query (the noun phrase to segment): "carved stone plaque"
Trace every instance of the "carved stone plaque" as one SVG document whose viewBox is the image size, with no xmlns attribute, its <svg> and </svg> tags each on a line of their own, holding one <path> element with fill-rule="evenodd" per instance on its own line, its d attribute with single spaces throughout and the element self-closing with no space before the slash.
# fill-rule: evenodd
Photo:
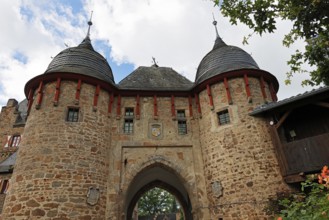
<svg viewBox="0 0 329 220">
<path fill-rule="evenodd" d="M 96 205 L 98 201 L 100 196 L 100 192 L 99 188 L 93 187 L 89 187 L 89 189 L 87 195 L 87 202 L 88 204 L 94 206 L 92 205 Z"/>
<path fill-rule="evenodd" d="M 150 123 L 149 125 L 149 129 L 148 136 L 153 139 L 161 139 L 163 136 L 163 132 L 162 123 Z"/>
<path fill-rule="evenodd" d="M 223 193 L 222 192 L 223 189 L 221 183 L 222 182 L 216 181 L 212 183 L 212 191 L 214 196 L 218 198 L 218 197 L 222 196 Z"/>
</svg>

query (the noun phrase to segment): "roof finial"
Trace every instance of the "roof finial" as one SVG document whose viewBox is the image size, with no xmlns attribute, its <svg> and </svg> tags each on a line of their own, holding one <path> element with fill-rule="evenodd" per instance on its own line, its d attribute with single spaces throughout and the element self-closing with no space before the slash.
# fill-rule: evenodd
<svg viewBox="0 0 329 220">
<path fill-rule="evenodd" d="M 87 36 L 88 38 L 90 35 L 90 28 L 92 24 L 92 20 L 91 22 L 92 19 L 93 11 L 91 11 L 91 15 L 89 21 L 88 22 L 88 27 L 89 25 L 88 29 Z"/>
<path fill-rule="evenodd" d="M 158 67 L 158 65 L 155 58 L 153 57 L 152 56 L 153 64 L 152 66 L 157 67 Z"/>
<path fill-rule="evenodd" d="M 213 24 L 215 27 L 216 33 L 216 37 L 219 38 L 219 34 L 217 28 L 217 21 L 216 21 L 213 13 L 212 12 L 213 18 Z"/>
</svg>

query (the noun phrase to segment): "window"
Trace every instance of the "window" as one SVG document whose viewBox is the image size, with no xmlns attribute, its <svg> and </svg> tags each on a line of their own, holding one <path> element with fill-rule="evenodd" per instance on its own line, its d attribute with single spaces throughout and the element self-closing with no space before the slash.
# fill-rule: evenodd
<svg viewBox="0 0 329 220">
<path fill-rule="evenodd" d="M 8 189 L 9 184 L 9 180 L 7 179 L 5 180 L 0 180 L 0 194 L 6 194 Z"/>
<path fill-rule="evenodd" d="M 182 135 L 187 134 L 187 127 L 185 114 L 185 110 L 177 110 L 177 114 L 178 128 L 178 134 Z"/>
<path fill-rule="evenodd" d="M 10 146 L 11 147 L 18 147 L 21 139 L 21 136 L 19 135 L 13 135 L 11 139 Z"/>
<path fill-rule="evenodd" d="M 133 108 L 126 108 L 125 111 L 124 129 L 124 133 L 130 134 L 133 133 L 133 124 L 134 126 L 133 122 L 134 110 Z"/>
<path fill-rule="evenodd" d="M 218 121 L 219 125 L 223 125 L 231 123 L 230 122 L 230 116 L 227 108 L 226 110 L 225 110 L 218 112 L 217 113 Z"/>
<path fill-rule="evenodd" d="M 68 108 L 67 121 L 70 122 L 78 122 L 79 114 L 79 108 Z"/>
</svg>

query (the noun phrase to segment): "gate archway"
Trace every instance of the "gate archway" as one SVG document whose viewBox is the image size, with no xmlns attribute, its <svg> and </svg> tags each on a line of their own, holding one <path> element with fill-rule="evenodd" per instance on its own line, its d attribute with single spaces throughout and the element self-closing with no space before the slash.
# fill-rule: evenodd
<svg viewBox="0 0 329 220">
<path fill-rule="evenodd" d="M 192 211 L 192 207 L 188 193 L 183 184 L 181 179 L 178 176 L 174 170 L 162 164 L 156 163 L 144 169 L 137 174 L 131 183 L 127 191 L 126 198 L 125 209 L 126 219 L 131 220 L 132 218 L 134 208 L 140 197 L 146 192 L 154 187 L 158 187 L 163 189 L 174 195 L 179 202 L 183 210 L 185 219 L 193 220 Z"/>
</svg>

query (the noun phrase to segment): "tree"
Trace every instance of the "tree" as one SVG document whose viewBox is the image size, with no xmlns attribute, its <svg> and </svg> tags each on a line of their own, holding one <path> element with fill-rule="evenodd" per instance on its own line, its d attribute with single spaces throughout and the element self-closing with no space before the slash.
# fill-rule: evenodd
<svg viewBox="0 0 329 220">
<path fill-rule="evenodd" d="M 225 17 L 229 17 L 231 24 L 237 25 L 238 21 L 246 25 L 257 34 L 261 35 L 266 32 L 273 33 L 276 29 L 276 19 L 290 20 L 293 24 L 293 26 L 289 33 L 284 36 L 283 43 L 287 48 L 298 39 L 304 40 L 306 44 L 304 52 L 298 50 L 292 55 L 290 60 L 287 62 L 291 69 L 287 74 L 286 84 L 289 84 L 294 73 L 308 72 L 302 68 L 302 64 L 306 63 L 315 68 L 309 72 L 311 80 L 304 80 L 302 84 L 307 85 L 318 85 L 322 83 L 329 86 L 329 0 L 213 0 L 214 3 L 219 6 L 222 13 Z M 253 34 L 251 34 L 242 41 L 247 44 L 247 39 Z"/>
<path fill-rule="evenodd" d="M 141 216 L 151 216 L 157 214 L 163 214 L 176 213 L 178 209 L 176 200 L 174 196 L 165 190 L 155 187 L 142 195 L 138 202 L 138 215 Z"/>
</svg>

